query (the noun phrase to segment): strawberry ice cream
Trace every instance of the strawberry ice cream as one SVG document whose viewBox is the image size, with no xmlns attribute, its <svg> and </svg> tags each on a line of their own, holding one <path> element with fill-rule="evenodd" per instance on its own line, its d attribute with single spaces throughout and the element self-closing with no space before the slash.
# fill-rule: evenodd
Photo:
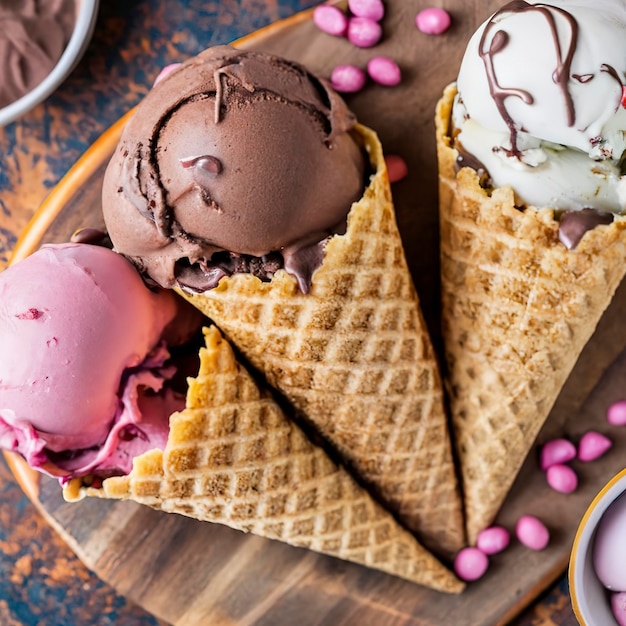
<svg viewBox="0 0 626 626">
<path fill-rule="evenodd" d="M 167 437 L 169 415 L 184 406 L 184 396 L 174 391 L 168 383 L 176 371 L 169 363 L 168 345 L 177 345 L 187 340 L 199 324 L 199 317 L 170 292 L 149 290 L 131 264 L 119 255 L 103 247 L 73 243 L 45 247 L 0 274 L 0 447 L 20 453 L 31 466 L 66 482 L 69 478 L 93 473 L 101 476 L 128 473 L 132 466 L 132 458 L 147 449 L 164 447 Z"/>
</svg>

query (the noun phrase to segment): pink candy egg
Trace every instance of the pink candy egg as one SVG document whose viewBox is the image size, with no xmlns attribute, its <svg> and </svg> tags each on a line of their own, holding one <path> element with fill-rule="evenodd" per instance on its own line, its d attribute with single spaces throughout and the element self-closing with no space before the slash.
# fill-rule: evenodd
<svg viewBox="0 0 626 626">
<path fill-rule="evenodd" d="M 181 63 L 173 63 L 163 67 L 157 76 L 154 81 L 153 86 L 160 82 L 162 80 L 181 65 Z"/>
<path fill-rule="evenodd" d="M 541 469 L 545 471 L 552 465 L 565 463 L 577 457 L 577 451 L 575 445 L 568 440 L 561 438 L 548 441 L 542 446 L 540 460 Z"/>
<path fill-rule="evenodd" d="M 341 37 L 346 35 L 348 24 L 348 18 L 340 9 L 334 6 L 325 5 L 321 5 L 316 7 L 313 13 L 313 22 L 319 29 L 328 34 Z"/>
<path fill-rule="evenodd" d="M 348 0 L 348 8 L 353 15 L 370 19 L 375 21 L 379 21 L 383 18 L 385 10 L 382 0 Z"/>
<path fill-rule="evenodd" d="M 530 549 L 538 551 L 542 550 L 547 547 L 550 537 L 549 532 L 545 525 L 536 517 L 529 515 L 524 515 L 518 521 L 516 527 L 516 536 L 521 543 Z"/>
<path fill-rule="evenodd" d="M 613 445 L 611 440 L 602 434 L 594 431 L 589 431 L 582 436 L 579 442 L 578 451 L 578 459 L 585 462 L 596 460 L 609 450 Z"/>
<path fill-rule="evenodd" d="M 611 608 L 614 616 L 619 626 L 626 626 L 626 592 L 620 592 L 611 594 Z"/>
<path fill-rule="evenodd" d="M 487 555 L 476 548 L 470 547 L 461 550 L 456 556 L 454 563 L 454 570 L 458 577 L 466 581 L 473 581 L 482 577 L 487 570 L 489 564 Z"/>
<path fill-rule="evenodd" d="M 547 483 L 556 491 L 562 493 L 570 493 L 576 490 L 578 483 L 578 478 L 576 472 L 569 466 L 561 464 L 556 464 L 549 467 L 546 472 Z"/>
<path fill-rule="evenodd" d="M 354 45 L 361 48 L 367 48 L 372 47 L 378 43 L 382 36 L 382 28 L 378 22 L 367 18 L 359 17 L 354 17 L 349 19 L 347 30 L 347 39 Z"/>
<path fill-rule="evenodd" d="M 621 401 L 613 404 L 609 407 L 607 414 L 607 419 L 611 425 L 616 425 L 621 426 L 626 425 L 626 401 Z"/>
<path fill-rule="evenodd" d="M 391 184 L 399 181 L 406 177 L 408 173 L 408 168 L 406 163 L 403 158 L 398 155 L 389 154 L 384 157 L 388 173 L 388 177 Z"/>
<path fill-rule="evenodd" d="M 372 80 L 381 85 L 388 86 L 397 86 L 401 81 L 401 71 L 397 63 L 388 57 L 380 56 L 371 58 L 367 65 L 367 71 Z"/>
<path fill-rule="evenodd" d="M 416 26 L 423 33 L 431 35 L 437 35 L 441 34 L 447 30 L 451 23 L 451 17 L 446 11 L 440 8 L 428 8 L 419 12 L 416 17 Z"/>
<path fill-rule="evenodd" d="M 596 530 L 596 534 L 593 549 L 593 563 L 596 574 L 601 583 L 609 590 L 619 592 L 626 592 L 626 495 L 622 494 L 609 506 L 602 516 Z"/>
<path fill-rule="evenodd" d="M 332 72 L 330 78 L 330 83 L 336 91 L 344 93 L 353 93 L 359 91 L 365 86 L 366 80 L 366 74 L 358 67 L 351 65 L 338 65 Z"/>
<path fill-rule="evenodd" d="M 497 526 L 493 526 L 480 532 L 477 537 L 477 548 L 482 552 L 488 555 L 496 554 L 504 550 L 509 545 L 510 539 L 510 534 L 505 528 Z"/>
</svg>

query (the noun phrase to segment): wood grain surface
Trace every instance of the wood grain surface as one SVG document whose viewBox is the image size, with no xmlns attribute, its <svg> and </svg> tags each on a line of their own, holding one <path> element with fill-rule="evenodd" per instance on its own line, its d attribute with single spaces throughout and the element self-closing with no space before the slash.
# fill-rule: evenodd
<svg viewBox="0 0 626 626">
<path fill-rule="evenodd" d="M 50 522 L 59 530 L 82 560 L 107 582 L 158 617 L 172 624 L 246 625 L 385 624 L 471 625 L 507 623 L 564 573 L 578 520 L 601 486 L 623 467 L 626 431 L 609 427 L 604 416 L 609 405 L 622 397 L 626 365 L 626 325 L 621 323 L 626 312 L 626 289 L 623 285 L 571 376 L 538 440 L 563 434 L 575 440 L 590 428 L 606 433 L 616 442 L 612 451 L 596 463 L 575 465 L 582 481 L 577 493 L 567 496 L 550 491 L 532 453 L 505 504 L 498 521 L 511 530 L 521 514 L 534 514 L 545 520 L 553 535 L 547 550 L 535 553 L 515 543 L 504 553 L 493 558 L 489 574 L 458 597 L 444 596 L 377 572 L 225 528 L 151 510 L 132 503 L 109 503 L 92 499 L 71 505 L 63 502 L 58 485 L 53 480 L 40 480 L 37 499 Z M 401 63 L 403 84 L 393 89 L 372 85 L 347 100 L 362 122 L 378 130 L 387 153 L 400 154 L 409 164 L 409 176 L 392 189 L 409 262 L 431 331 L 438 345 L 437 177 L 433 122 L 434 106 L 444 86 L 454 79 L 466 41 L 479 22 L 501 2 L 451 0 L 445 4 L 454 17 L 454 26 L 442 37 L 428 37 L 415 29 L 414 18 L 422 3 L 409 0 L 388 1 L 384 24 L 385 38 L 374 54 L 387 54 Z M 17 245 L 16 259 L 45 241 L 65 241 L 77 227 L 102 225 L 98 196 L 103 170 L 121 125 L 117 125 L 81 163 L 81 170 L 60 183 Z M 241 42 L 243 46 L 277 53 L 302 62 L 324 77 L 336 63 L 351 62 L 363 66 L 375 52 L 355 48 L 316 30 L 307 14 Z"/>
</svg>

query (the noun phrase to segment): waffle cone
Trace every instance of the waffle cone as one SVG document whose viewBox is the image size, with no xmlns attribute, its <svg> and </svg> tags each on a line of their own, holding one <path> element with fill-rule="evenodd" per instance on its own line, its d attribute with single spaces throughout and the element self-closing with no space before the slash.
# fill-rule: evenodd
<svg viewBox="0 0 626 626">
<path fill-rule="evenodd" d="M 230 346 L 214 326 L 205 331 L 206 348 L 201 348 L 199 377 L 190 380 L 185 411 L 172 414 L 167 445 L 164 451 L 152 450 L 134 459 L 132 472 L 127 476 L 104 479 L 101 489 L 83 486 L 78 478 L 65 489 L 66 499 L 73 500 L 88 495 L 119 499 L 130 499 L 154 508 L 224 525 L 364 565 L 442 591 L 459 593 L 464 586 L 352 478 L 346 470 L 333 463 L 323 449 L 314 445 L 300 429 L 288 419 L 270 395 L 262 392 L 248 372 L 237 362 Z"/>
<path fill-rule="evenodd" d="M 237 348 L 334 448 L 353 472 L 430 548 L 449 557 L 464 545 L 462 511 L 443 400 L 440 374 L 404 254 L 397 226 L 381 146 L 374 132 L 358 126 L 374 172 L 362 199 L 352 205 L 346 235 L 333 237 L 326 246 L 323 264 L 314 274 L 310 294 L 301 294 L 294 279 L 281 269 L 269 283 L 241 273 L 222 279 L 216 288 L 199 295 L 182 294 L 218 325 Z"/>
<path fill-rule="evenodd" d="M 558 223 L 552 208 L 517 207 L 511 187 L 497 188 L 490 192 L 480 187 L 478 174 L 467 166 L 456 172 L 457 151 L 451 147 L 449 132 L 450 114 L 456 90 L 453 84 L 447 88 L 437 108 L 436 121 L 439 166 L 442 278 L 442 322 L 448 371 L 447 378 L 455 439 L 458 448 L 468 536 L 471 543 L 479 532 L 493 521 L 569 374 L 622 279 L 626 269 L 626 219 L 618 216 L 610 226 L 599 226 L 587 232 L 576 248 L 570 251 L 558 240 Z"/>
</svg>

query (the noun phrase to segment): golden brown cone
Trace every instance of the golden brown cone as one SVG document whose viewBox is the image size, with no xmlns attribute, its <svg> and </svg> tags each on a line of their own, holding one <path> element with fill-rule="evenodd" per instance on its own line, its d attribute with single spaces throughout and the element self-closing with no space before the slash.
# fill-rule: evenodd
<svg viewBox="0 0 626 626">
<path fill-rule="evenodd" d="M 441 591 L 459 593 L 464 585 L 428 552 L 342 468 L 334 464 L 322 449 L 314 445 L 294 423 L 288 420 L 271 396 L 262 392 L 247 371 L 237 362 L 230 346 L 214 326 L 205 331 L 206 348 L 200 350 L 201 363 L 198 378 L 190 379 L 186 409 L 171 416 L 168 441 L 164 452 L 153 450 L 135 458 L 131 475 L 105 479 L 101 489 L 83 486 L 80 479 L 75 479 L 65 490 L 66 499 L 75 500 L 86 495 L 133 500 L 161 510 L 183 514 L 200 520 L 224 524 L 230 527 L 358 563 Z"/>
<path fill-rule="evenodd" d="M 569 250 L 558 240 L 558 222 L 551 208 L 516 208 L 513 190 L 507 186 L 488 192 L 480 186 L 478 174 L 467 166 L 456 173 L 457 151 L 450 145 L 450 115 L 456 88 L 450 84 L 438 105 L 436 119 L 440 185 L 443 332 L 448 370 L 447 381 L 465 505 L 468 540 L 474 543 L 477 533 L 493 521 L 568 376 L 626 271 L 626 219 L 618 216 L 610 226 L 599 226 L 588 232 L 574 250 Z"/>
<path fill-rule="evenodd" d="M 221 280 L 216 288 L 199 295 L 182 294 L 214 321 L 256 369 L 300 411 L 304 417 L 337 450 L 351 470 L 431 549 L 451 558 L 464 544 L 464 526 L 439 371 L 404 254 L 397 226 L 381 145 L 373 131 L 359 126 L 357 130 L 370 157 L 373 174 L 362 199 L 351 207 L 346 235 L 333 237 L 326 246 L 323 264 L 314 274 L 310 294 L 301 294 L 294 278 L 279 270 L 270 283 L 242 273 Z"/>
</svg>

